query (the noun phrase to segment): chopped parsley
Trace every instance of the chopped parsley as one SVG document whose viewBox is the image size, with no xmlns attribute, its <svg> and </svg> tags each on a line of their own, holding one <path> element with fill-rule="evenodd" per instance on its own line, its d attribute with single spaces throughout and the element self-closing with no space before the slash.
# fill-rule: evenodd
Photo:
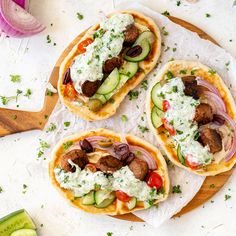
<svg viewBox="0 0 236 236">
<path fill-rule="evenodd" d="M 182 70 L 184 69 L 180 70 L 180 72 L 178 73 L 182 74 L 186 74 L 187 72 L 187 70 Z"/>
<path fill-rule="evenodd" d="M 125 115 L 121 115 L 121 118 L 122 122 L 127 122 L 128 121 L 128 117 Z"/>
<path fill-rule="evenodd" d="M 181 4 L 181 1 L 177 1 L 176 4 L 178 6 L 182 5 Z"/>
<path fill-rule="evenodd" d="M 17 118 L 17 115 L 13 115 L 12 118 L 14 120 L 18 119 Z"/>
<path fill-rule="evenodd" d="M 229 200 L 231 197 L 230 195 L 226 194 L 225 197 L 225 201 Z"/>
<path fill-rule="evenodd" d="M 211 69 L 207 72 L 211 75 L 213 75 L 217 72 L 215 70 Z"/>
<path fill-rule="evenodd" d="M 172 72 L 170 71 L 169 70 L 166 74 L 167 80 L 169 80 L 173 78 L 174 78 L 174 76 Z"/>
<path fill-rule="evenodd" d="M 139 92 L 137 91 L 131 91 L 128 93 L 129 99 L 130 100 L 136 100 L 138 98 Z"/>
<path fill-rule="evenodd" d="M 30 97 L 32 94 L 32 90 L 28 88 L 26 91 L 27 92 L 23 95 L 26 97 L 30 98 Z"/>
<path fill-rule="evenodd" d="M 148 132 L 149 132 L 149 128 L 148 128 L 144 126 L 138 125 L 139 130 L 143 133 Z"/>
<path fill-rule="evenodd" d="M 234 0 L 233 5 L 234 6 L 236 6 L 236 0 Z"/>
<path fill-rule="evenodd" d="M 65 123 L 64 121 L 64 126 L 67 127 L 71 126 L 70 125 L 70 122 L 66 121 Z"/>
<path fill-rule="evenodd" d="M 208 18 L 212 16 L 208 13 L 205 14 L 205 16 Z"/>
<path fill-rule="evenodd" d="M 162 27 L 162 32 L 164 36 L 168 36 L 169 35 L 168 31 L 165 30 L 165 27 L 166 26 Z"/>
<path fill-rule="evenodd" d="M 148 88 L 148 82 L 149 81 L 146 80 L 142 81 L 141 86 L 142 89 L 147 90 Z"/>
<path fill-rule="evenodd" d="M 51 43 L 52 42 L 50 36 L 51 35 L 47 35 L 46 40 L 47 38 L 47 43 Z"/>
<path fill-rule="evenodd" d="M 172 50 L 174 53 L 177 49 L 178 48 L 172 48 Z"/>
<path fill-rule="evenodd" d="M 167 10 L 163 12 L 162 15 L 166 16 L 170 16 L 170 14 Z"/>
<path fill-rule="evenodd" d="M 183 131 L 179 130 L 176 130 L 177 134 L 181 135 L 182 133 L 183 135 Z"/>
<path fill-rule="evenodd" d="M 51 132 L 55 130 L 56 130 L 57 127 L 55 123 L 50 123 L 50 124 L 46 132 Z"/>
<path fill-rule="evenodd" d="M 172 193 L 182 193 L 180 185 L 175 185 L 177 186 L 173 186 L 172 189 Z"/>
<path fill-rule="evenodd" d="M 3 189 L 0 185 L 0 193 L 4 192 L 3 191 Z"/>
<path fill-rule="evenodd" d="M 177 91 L 178 93 L 178 87 L 177 86 L 173 86 L 172 89 L 172 91 L 176 93 Z"/>
<path fill-rule="evenodd" d="M 215 184 L 212 184 L 208 187 L 212 188 L 215 188 Z"/>
<path fill-rule="evenodd" d="M 23 189 L 22 193 L 25 194 L 27 191 L 28 186 L 25 184 L 23 184 Z"/>
<path fill-rule="evenodd" d="M 71 141 L 67 141 L 69 142 L 63 143 L 63 148 L 66 150 L 70 148 L 73 144 L 73 142 Z"/>
<path fill-rule="evenodd" d="M 191 71 L 191 75 L 195 75 L 195 73 L 197 70 L 198 69 L 194 69 L 192 70 Z"/>
<path fill-rule="evenodd" d="M 107 232 L 107 236 L 112 236 L 114 234 L 111 232 Z"/>
<path fill-rule="evenodd" d="M 21 78 L 20 75 L 10 75 L 11 81 L 14 83 L 20 83 L 21 82 Z"/>
<path fill-rule="evenodd" d="M 53 94 L 53 92 L 49 89 L 47 89 L 46 94 L 46 96 L 52 96 Z"/>
<path fill-rule="evenodd" d="M 78 19 L 81 20 L 85 17 L 84 16 L 78 12 L 76 14 Z"/>
</svg>

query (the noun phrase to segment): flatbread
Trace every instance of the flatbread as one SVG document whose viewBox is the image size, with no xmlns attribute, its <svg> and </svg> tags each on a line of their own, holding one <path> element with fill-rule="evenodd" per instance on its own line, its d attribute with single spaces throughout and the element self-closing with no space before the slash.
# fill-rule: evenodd
<svg viewBox="0 0 236 236">
<path fill-rule="evenodd" d="M 61 64 L 59 72 L 58 89 L 59 96 L 63 104 L 73 113 L 88 121 L 101 120 L 108 118 L 116 113 L 116 111 L 120 104 L 128 93 L 130 91 L 136 87 L 146 76 L 155 66 L 160 56 L 161 48 L 161 36 L 160 31 L 157 26 L 151 18 L 147 17 L 140 13 L 135 11 L 129 10 L 124 11 L 116 12 L 110 15 L 111 16 L 120 13 L 126 13 L 131 14 L 134 18 L 135 24 L 141 31 L 145 31 L 146 27 L 152 31 L 156 36 L 156 41 L 152 45 L 152 49 L 147 58 L 143 61 L 138 64 L 140 68 L 133 78 L 127 81 L 117 93 L 112 96 L 113 101 L 112 103 L 106 102 L 100 110 L 96 112 L 90 111 L 88 107 L 84 105 L 80 106 L 74 103 L 68 98 L 64 96 L 64 91 L 65 87 L 62 83 L 64 75 L 66 71 L 70 66 L 74 58 L 78 55 L 77 48 L 79 43 L 87 38 L 91 38 L 92 33 L 99 28 L 99 23 L 89 29 L 79 42 L 76 44 Z"/>
<path fill-rule="evenodd" d="M 102 129 L 93 130 L 82 133 L 77 134 L 66 138 L 58 143 L 54 149 L 52 156 L 51 162 L 49 164 L 49 173 L 52 184 L 55 186 L 72 205 L 85 211 L 96 214 L 104 214 L 115 215 L 124 214 L 135 211 L 139 210 L 144 209 L 144 205 L 142 201 L 138 202 L 135 208 L 131 210 L 128 209 L 126 203 L 122 202 L 117 199 L 110 205 L 105 208 L 97 208 L 94 206 L 86 206 L 81 203 L 81 198 L 76 199 L 74 200 L 73 192 L 72 191 L 61 188 L 55 177 L 54 168 L 59 166 L 59 160 L 61 155 L 65 152 L 63 148 L 63 143 L 70 141 L 77 142 L 87 137 L 92 136 L 103 136 L 108 138 L 112 138 L 114 141 L 121 142 L 125 138 L 128 144 L 139 146 L 145 149 L 152 155 L 156 162 L 158 167 L 155 171 L 162 177 L 163 181 L 164 194 L 162 199 L 158 200 L 153 204 L 166 200 L 168 196 L 170 183 L 169 182 L 168 172 L 166 163 L 162 155 L 158 149 L 149 143 L 144 140 L 134 136 L 130 134 L 123 134 L 121 135 L 111 131 L 100 128 Z"/>
<path fill-rule="evenodd" d="M 222 98 L 225 103 L 227 112 L 235 121 L 236 119 L 236 108 L 235 103 L 231 94 L 229 90 L 221 78 L 217 73 L 209 73 L 210 68 L 204 65 L 199 62 L 192 61 L 176 60 L 168 63 L 160 70 L 153 84 L 153 86 L 158 82 L 164 79 L 165 74 L 169 71 L 171 71 L 175 77 L 181 77 L 191 75 L 191 71 L 196 76 L 198 76 L 205 80 L 209 82 L 217 88 Z M 151 98 L 151 89 L 148 97 L 146 105 L 147 105 L 148 119 L 149 124 L 152 130 L 155 135 L 157 140 L 160 144 L 163 150 L 171 161 L 178 166 L 196 174 L 204 176 L 213 176 L 229 170 L 233 167 L 236 162 L 236 154 L 226 163 L 223 158 L 219 163 L 214 163 L 207 165 L 202 169 L 194 170 L 189 167 L 182 165 L 178 158 L 176 148 L 172 138 L 170 136 L 164 127 L 162 126 L 157 129 L 154 128 L 151 122 L 151 109 L 153 105 Z M 186 70 L 186 74 L 181 74 L 180 71 L 182 70 Z"/>
</svg>

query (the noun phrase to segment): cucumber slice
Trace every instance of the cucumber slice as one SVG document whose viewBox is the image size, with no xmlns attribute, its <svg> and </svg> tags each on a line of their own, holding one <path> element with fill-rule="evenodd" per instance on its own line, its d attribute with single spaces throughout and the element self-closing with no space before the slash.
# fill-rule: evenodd
<svg viewBox="0 0 236 236">
<path fill-rule="evenodd" d="M 178 158 L 181 163 L 181 164 L 186 165 L 184 156 L 182 155 L 180 145 L 178 145 L 177 150 L 177 154 Z"/>
<path fill-rule="evenodd" d="M 23 209 L 18 211 L 17 211 L 10 214 L 0 219 L 0 235 L 3 236 L 8 236 L 13 232 L 20 229 L 24 228 L 25 229 L 36 229 L 36 227 L 34 223 L 27 212 Z"/>
<path fill-rule="evenodd" d="M 98 94 L 97 93 L 93 95 L 90 99 L 97 99 L 101 101 L 103 105 L 105 103 L 106 103 L 107 100 L 106 99 L 104 95 Z"/>
<path fill-rule="evenodd" d="M 112 92 L 108 94 L 104 95 L 106 99 L 107 100 L 108 100 L 116 93 L 117 93 L 120 88 L 130 79 L 127 75 L 120 74 L 120 80 L 119 84 L 116 89 Z"/>
<path fill-rule="evenodd" d="M 138 69 L 138 63 L 136 62 L 130 62 L 124 61 L 124 63 L 120 69 L 119 70 L 120 74 L 122 74 L 126 75 L 130 78 L 131 78 L 137 73 Z"/>
<path fill-rule="evenodd" d="M 161 110 L 163 110 L 163 100 L 162 98 L 158 96 L 158 91 L 161 87 L 161 85 L 158 81 L 158 83 L 154 85 L 151 91 L 151 97 L 152 101 L 156 107 L 157 107 Z"/>
<path fill-rule="evenodd" d="M 154 42 L 156 38 L 156 36 L 150 31 L 145 31 L 141 33 L 134 44 L 135 45 L 139 45 L 143 39 L 147 39 L 150 44 L 154 43 Z"/>
<path fill-rule="evenodd" d="M 127 205 L 129 210 L 133 209 L 136 205 L 137 201 L 137 198 L 136 197 L 132 197 L 132 199 L 131 200 L 127 202 Z"/>
<path fill-rule="evenodd" d="M 96 201 L 95 207 L 100 208 L 104 208 L 108 206 L 114 201 L 116 197 L 115 193 L 105 189 L 103 190 L 98 190 L 95 194 L 95 203 Z"/>
<path fill-rule="evenodd" d="M 153 202 L 151 201 L 144 201 L 144 208 L 147 209 L 151 208 L 153 206 Z"/>
<path fill-rule="evenodd" d="M 18 230 L 12 233 L 10 236 L 37 236 L 37 234 L 35 230 L 29 229 L 20 229 L 22 230 Z"/>
<path fill-rule="evenodd" d="M 159 128 L 162 124 L 162 119 L 164 116 L 164 112 L 156 107 L 155 106 L 152 108 L 151 115 L 151 119 L 152 123 L 155 128 Z"/>
<path fill-rule="evenodd" d="M 125 57 L 125 60 L 132 62 L 139 62 L 144 60 L 148 55 L 151 49 L 150 43 L 149 43 L 147 39 L 143 39 L 140 43 L 139 45 L 141 46 L 142 50 L 141 54 L 137 55 L 139 56 L 134 57 L 130 57 L 125 54 L 124 59 Z"/>
<path fill-rule="evenodd" d="M 94 191 L 91 191 L 91 192 L 82 197 L 82 204 L 85 205 L 93 205 L 95 202 L 95 195 Z"/>
<path fill-rule="evenodd" d="M 118 86 L 119 82 L 119 72 L 117 68 L 115 68 L 111 73 L 105 80 L 99 88 L 96 93 L 98 94 L 102 94 L 102 95 L 110 93 Z"/>
</svg>

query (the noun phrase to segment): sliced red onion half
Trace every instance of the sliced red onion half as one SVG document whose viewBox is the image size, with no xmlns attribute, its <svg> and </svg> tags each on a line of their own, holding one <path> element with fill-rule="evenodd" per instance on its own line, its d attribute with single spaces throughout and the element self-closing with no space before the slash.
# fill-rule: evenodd
<svg viewBox="0 0 236 236">
<path fill-rule="evenodd" d="M 132 152 L 139 158 L 147 162 L 147 163 L 149 167 L 149 169 L 153 170 L 157 169 L 157 165 L 151 154 L 144 149 L 138 146 L 132 146 L 130 145 L 129 147 L 131 152 Z M 136 152 L 140 152 L 142 154 L 140 155 L 136 155 Z"/>
<path fill-rule="evenodd" d="M 218 114 L 216 116 L 220 118 L 225 120 L 225 122 L 227 122 L 230 126 L 232 128 L 233 134 L 232 143 L 230 148 L 225 159 L 226 162 L 230 160 L 236 152 L 236 123 L 227 113 L 223 112 L 218 112 Z"/>
<path fill-rule="evenodd" d="M 0 26 L 1 30 L 9 36 L 16 37 L 25 37 L 33 35 L 38 33 L 44 30 L 45 28 L 38 20 L 21 7 L 11 0 L 0 0 Z"/>
<path fill-rule="evenodd" d="M 224 102 L 221 97 L 220 97 L 214 93 L 209 91 L 205 91 L 201 94 L 205 97 L 207 101 L 211 106 L 213 110 L 213 113 L 217 114 L 217 112 L 221 111 L 226 112 L 226 107 Z"/>
<path fill-rule="evenodd" d="M 216 88 L 211 84 L 207 81 L 202 79 L 199 77 L 197 77 L 196 80 L 197 80 L 197 84 L 206 88 L 213 93 L 219 96 L 221 96 L 217 88 Z"/>
</svg>

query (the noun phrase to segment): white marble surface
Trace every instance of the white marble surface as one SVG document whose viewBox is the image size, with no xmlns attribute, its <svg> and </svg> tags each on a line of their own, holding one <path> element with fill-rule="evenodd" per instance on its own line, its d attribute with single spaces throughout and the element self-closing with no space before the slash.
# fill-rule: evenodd
<svg viewBox="0 0 236 236">
<path fill-rule="evenodd" d="M 29 87 L 28 86 L 37 84 L 34 95 L 25 106 L 19 107 L 22 109 L 39 110 L 42 104 L 43 92 L 43 81 L 47 80 L 51 68 L 63 48 L 81 31 L 93 23 L 94 16 L 98 15 L 98 10 L 108 11 L 112 9 L 112 1 L 104 0 L 95 1 L 59 0 L 42 1 L 31 0 L 31 5 L 32 12 L 40 18 L 48 27 L 47 31 L 29 40 L 24 39 L 22 44 L 26 43 L 29 46 L 21 46 L 18 52 L 19 40 L 11 40 L 10 44 L 2 40 L 0 44 L 0 66 L 1 70 L 0 75 L 0 80 L 5 80 L 0 87 L 0 92 L 5 91 L 14 91 L 8 77 L 11 73 L 19 73 L 24 77 L 21 85 L 23 90 Z M 236 213 L 236 202 L 235 193 L 236 173 L 230 179 L 230 180 L 225 186 L 213 199 L 214 203 L 208 202 L 203 206 L 177 219 L 170 220 L 158 229 L 153 228 L 143 223 L 133 223 L 120 221 L 107 217 L 93 216 L 84 213 L 79 215 L 78 222 L 73 231 L 63 235 L 105 235 L 109 232 L 113 232 L 113 235 L 220 235 L 236 235 L 236 229 L 235 221 Z M 37 141 L 40 131 L 34 131 L 10 136 L 0 139 L 0 158 L 5 159 L 4 164 L 0 165 L 0 185 L 4 190 L 0 195 L 0 214 L 2 215 L 7 214 L 9 210 L 13 210 L 25 207 L 19 202 L 26 201 L 31 201 L 32 205 L 29 211 L 36 212 L 33 215 L 39 228 L 42 223 L 43 227 L 51 227 L 50 236 L 56 235 L 53 232 L 53 227 L 59 228 L 64 226 L 59 222 L 55 222 L 55 226 L 47 226 L 47 218 L 38 220 L 37 215 L 40 215 L 40 211 L 48 210 L 52 210 L 50 205 L 46 205 L 41 209 L 42 200 L 47 196 L 53 203 L 53 197 L 54 191 L 45 193 L 40 191 L 37 199 L 27 199 L 27 193 L 22 195 L 23 183 L 28 185 L 28 191 L 31 191 L 31 180 L 22 178 L 25 174 L 18 176 L 14 175 L 14 165 L 20 165 L 20 158 L 35 159 L 35 150 L 37 147 Z M 182 18 L 194 23 L 209 33 L 225 48 L 233 55 L 236 56 L 236 5 L 233 9 L 233 1 L 216 0 L 210 2 L 206 0 L 201 0 L 196 4 L 190 4 L 183 1 L 181 5 L 177 8 L 175 0 L 171 1 L 163 0 L 161 1 L 147 1 L 149 5 L 152 2 L 152 8 L 161 12 L 168 10 L 171 14 Z M 53 46 L 46 43 L 46 37 L 49 33 L 52 39 L 58 44 Z M 84 15 L 84 20 L 80 21 L 76 20 L 76 12 L 79 11 Z M 228 201 L 224 201 L 225 193 L 233 196 Z M 33 160 L 31 165 L 32 169 L 37 168 Z M 211 13 L 210 19 L 205 17 L 205 13 Z M 28 53 L 24 54 L 23 49 L 29 47 Z M 16 62 L 12 68 L 7 65 L 12 62 Z M 14 194 L 7 195 L 8 191 L 10 192 L 14 191 Z M 6 198 L 6 194 L 9 200 L 5 201 L 1 201 Z M 39 78 L 35 81 L 30 81 L 34 78 Z M 51 28 L 50 23 L 54 23 Z M 45 73 L 40 73 L 42 69 Z M 15 106 L 14 101 L 11 106 Z M 24 103 L 23 100 L 18 103 Z M 228 41 L 232 38 L 232 42 Z"/>
</svg>

